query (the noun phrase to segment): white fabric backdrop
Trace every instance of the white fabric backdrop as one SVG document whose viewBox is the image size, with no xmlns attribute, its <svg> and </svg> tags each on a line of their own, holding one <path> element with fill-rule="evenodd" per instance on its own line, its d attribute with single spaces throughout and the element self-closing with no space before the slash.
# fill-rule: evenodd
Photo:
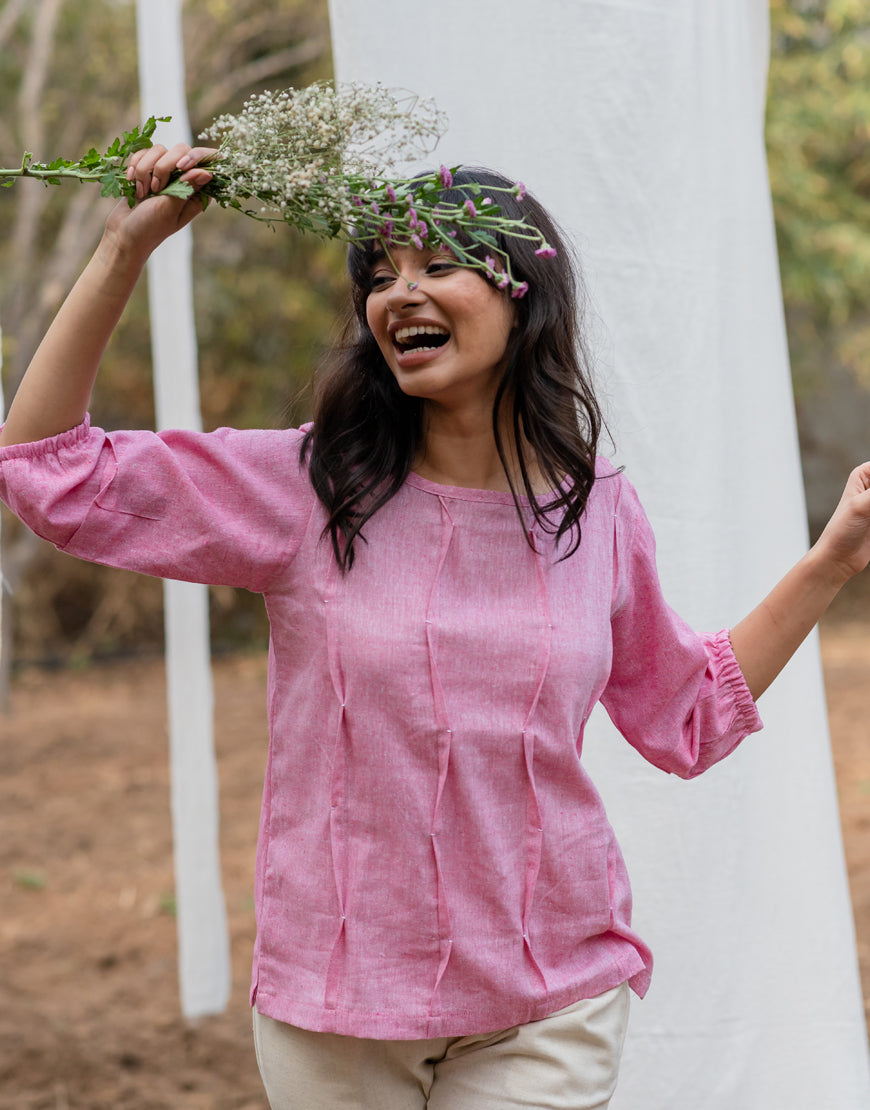
<svg viewBox="0 0 870 1110">
<path fill-rule="evenodd" d="M 167 580 L 164 584 L 172 805 L 181 1004 L 188 1019 L 224 1010 L 231 984 L 228 931 L 220 870 L 218 835 L 218 781 L 212 734 L 213 703 L 210 664 L 208 599 L 206 587 Z M 148 262 L 148 283 L 158 428 L 201 429 L 192 297 L 191 230 L 186 229 L 163 244 Z M 167 145 L 190 140 L 185 91 L 180 0 L 149 0 L 137 4 L 141 112 L 143 117 L 172 115 L 172 123 L 159 125 L 156 139 Z"/>
<path fill-rule="evenodd" d="M 330 0 L 338 78 L 381 82 L 435 97 L 452 122 L 434 161 L 485 163 L 524 180 L 556 214 L 578 245 L 593 306 L 592 332 L 618 460 L 638 487 L 657 532 L 662 579 L 672 604 L 699 628 L 734 624 L 805 549 L 806 531 L 763 141 L 769 18 L 764 0 L 483 0 L 449 0 L 410 8 L 405 0 Z M 866 1110 L 870 1103 L 867 1050 L 817 648 L 813 639 L 760 703 L 767 728 L 724 764 L 693 784 L 672 781 L 643 763 L 599 716 L 590 732 L 587 757 L 627 856 L 635 893 L 635 921 L 657 956 L 650 996 L 633 1008 L 623 1076 L 612 1110 Z"/>
</svg>

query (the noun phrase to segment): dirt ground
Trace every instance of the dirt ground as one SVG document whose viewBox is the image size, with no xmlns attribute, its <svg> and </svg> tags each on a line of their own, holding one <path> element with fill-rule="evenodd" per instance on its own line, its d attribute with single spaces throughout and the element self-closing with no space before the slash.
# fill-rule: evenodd
<svg viewBox="0 0 870 1110">
<path fill-rule="evenodd" d="M 190 1026 L 179 1017 L 162 665 L 159 660 L 119 663 L 77 673 L 28 670 L 16 678 L 13 711 L 0 721 L 0 1110 L 268 1110 L 255 1066 L 246 993 L 254 929 L 252 877 L 260 791 L 266 750 L 264 703 L 265 658 L 256 654 L 217 661 L 215 671 L 222 806 L 222 857 L 232 939 L 233 993 L 228 1013 Z M 846 608 L 823 628 L 823 651 L 847 857 L 854 902 L 866 1011 L 870 1013 L 870 619 L 853 619 Z"/>
</svg>

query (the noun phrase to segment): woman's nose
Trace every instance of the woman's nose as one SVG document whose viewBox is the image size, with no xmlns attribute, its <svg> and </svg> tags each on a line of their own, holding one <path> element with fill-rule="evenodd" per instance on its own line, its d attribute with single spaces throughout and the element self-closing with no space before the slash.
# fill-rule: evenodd
<svg viewBox="0 0 870 1110">
<path fill-rule="evenodd" d="M 395 310 L 407 305 L 419 305 L 424 299 L 424 294 L 418 281 L 403 275 L 399 274 L 389 291 L 387 302 L 388 308 Z"/>
</svg>

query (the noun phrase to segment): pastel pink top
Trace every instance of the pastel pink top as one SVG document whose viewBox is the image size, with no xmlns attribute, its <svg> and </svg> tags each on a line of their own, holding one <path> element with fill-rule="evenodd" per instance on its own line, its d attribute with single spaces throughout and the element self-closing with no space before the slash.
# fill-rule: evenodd
<svg viewBox="0 0 870 1110">
<path fill-rule="evenodd" d="M 663 771 L 691 778 L 730 752 L 761 723 L 725 633 L 698 637 L 667 607 L 658 585 L 652 534 L 631 484 L 604 461 L 586 509 L 579 551 L 560 562 L 553 538 L 529 520 L 527 542 L 510 494 L 436 485 L 412 474 L 395 497 L 366 524 L 352 570 L 343 576 L 323 535 L 325 515 L 299 459 L 300 431 L 105 432 L 84 425 L 53 439 L 0 451 L 1 496 L 32 529 L 75 556 L 156 575 L 239 586 L 264 594 L 271 625 L 268 707 L 270 738 L 256 868 L 257 937 L 251 995 L 262 1013 L 307 1028 L 357 1036 L 401 1039 L 475 1034 L 527 1022 L 627 981 L 642 995 L 650 980 L 651 953 L 632 929 L 630 888 L 621 852 L 582 759 L 584 725 L 599 699 L 628 742 Z"/>
</svg>

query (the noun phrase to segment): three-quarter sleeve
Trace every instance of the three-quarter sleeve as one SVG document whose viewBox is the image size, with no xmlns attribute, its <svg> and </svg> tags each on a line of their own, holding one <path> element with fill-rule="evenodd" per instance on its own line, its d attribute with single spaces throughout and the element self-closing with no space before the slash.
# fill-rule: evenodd
<svg viewBox="0 0 870 1110">
<path fill-rule="evenodd" d="M 614 593 L 611 625 L 613 649 L 612 671 L 601 700 L 612 720 L 630 744 L 655 766 L 684 778 L 694 777 L 730 753 L 747 735 L 763 727 L 754 702 L 732 649 L 727 629 L 713 635 L 697 634 L 666 604 L 657 575 L 654 534 L 631 486 L 624 482 L 616 516 L 614 554 Z"/>
<path fill-rule="evenodd" d="M 83 559 L 164 577 L 265 590 L 294 556 L 316 499 L 299 458 L 301 431 L 240 431 L 223 428 L 211 433 L 130 431 L 107 433 L 86 423 L 46 440 L 0 448 L 0 497 L 32 530 L 61 549 Z"/>
</svg>

